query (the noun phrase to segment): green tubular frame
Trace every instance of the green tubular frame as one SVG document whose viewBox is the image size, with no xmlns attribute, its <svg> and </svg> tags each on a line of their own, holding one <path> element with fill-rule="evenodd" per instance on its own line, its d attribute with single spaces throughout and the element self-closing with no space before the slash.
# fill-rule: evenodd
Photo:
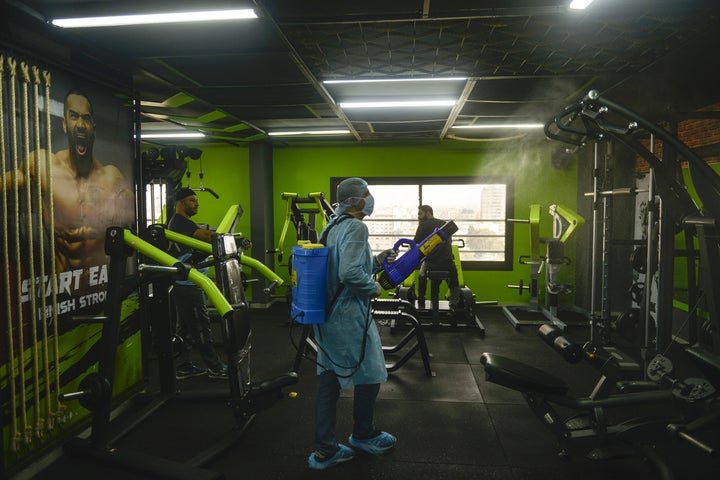
<svg viewBox="0 0 720 480">
<path fill-rule="evenodd" d="M 155 261 L 164 266 L 172 267 L 179 263 L 177 259 L 136 236 L 129 229 L 123 229 L 123 239 L 125 244 L 147 257 Z M 233 310 L 233 308 L 226 299 L 212 280 L 192 267 L 188 275 L 188 279 L 201 288 L 202 288 L 220 315 L 224 316 Z M 205 245 L 210 249 L 210 244 L 193 239 L 194 240 Z"/>
<path fill-rule="evenodd" d="M 585 222 L 584 218 L 576 212 L 562 205 L 556 204 L 554 208 L 557 215 L 568 223 L 568 227 L 559 239 L 562 244 L 568 239 L 576 228 L 584 224 Z"/>
<path fill-rule="evenodd" d="M 327 224 L 327 215 L 330 215 L 323 204 L 325 198 L 323 192 L 312 192 L 308 194 L 308 198 L 312 198 L 315 200 L 319 213 L 325 213 L 317 217 L 322 220 L 322 228 L 319 228 L 316 224 L 316 230 L 319 234 L 324 228 Z"/>
<path fill-rule="evenodd" d="M 239 205 L 231 205 L 223 218 L 217 228 L 217 233 L 230 233 L 230 228 L 233 224 L 239 210 Z"/>
<path fill-rule="evenodd" d="M 532 204 L 530 207 L 530 213 L 529 217 L 530 231 L 531 259 L 534 261 L 539 259 L 539 248 L 540 240 L 539 229 L 541 208 L 540 204 Z"/>
<path fill-rule="evenodd" d="M 287 201 L 287 207 L 286 212 L 285 219 L 279 240 L 278 241 L 278 246 L 276 250 L 279 260 L 281 260 L 283 255 L 283 247 L 285 242 L 285 238 L 290 224 L 292 220 L 292 199 L 297 198 L 299 194 L 290 192 L 284 192 L 280 195 L 282 199 Z"/>
<path fill-rule="evenodd" d="M 213 254 L 211 244 L 197 239 L 193 237 L 186 236 L 168 229 L 165 229 L 166 238 L 171 241 L 181 244 L 209 255 Z M 256 259 L 243 254 L 240 257 L 241 264 L 256 270 L 269 280 L 280 286 L 284 284 L 284 280 L 265 265 Z"/>
</svg>

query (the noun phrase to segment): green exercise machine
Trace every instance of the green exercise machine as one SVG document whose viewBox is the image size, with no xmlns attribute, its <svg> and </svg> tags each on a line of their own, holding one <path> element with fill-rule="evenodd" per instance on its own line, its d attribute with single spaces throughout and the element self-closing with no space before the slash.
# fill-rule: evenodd
<svg viewBox="0 0 720 480">
<path fill-rule="evenodd" d="M 170 230 L 163 224 L 156 224 L 148 227 L 145 233 L 150 241 L 156 240 L 161 243 L 166 239 L 171 242 L 175 242 L 207 255 L 212 255 L 212 244 Z M 234 232 L 243 213 L 242 205 L 236 204 L 229 207 L 216 229 L 217 234 L 231 235 L 235 240 L 238 251 L 242 250 L 246 240 L 242 233 Z M 285 281 L 272 270 L 260 261 L 244 253 L 239 256 L 241 265 L 248 267 L 257 272 L 269 282 L 263 292 L 271 296 L 277 287 L 285 287 Z M 243 276 L 244 285 L 250 281 Z"/>
<path fill-rule="evenodd" d="M 165 253 L 167 240 L 161 228 L 151 229 L 147 241 L 120 227 L 110 227 L 106 233 L 105 250 L 110 259 L 108 275 L 108 297 L 104 316 L 77 320 L 102 323 L 102 352 L 97 371 L 89 374 L 81 383 L 79 391 L 60 395 L 61 401 L 78 401 L 93 413 L 90 437 L 68 441 L 64 447 L 68 455 L 87 457 L 123 469 L 139 471 L 161 477 L 193 480 L 220 479 L 223 475 L 202 467 L 241 439 L 257 413 L 283 397 L 281 389 L 298 382 L 297 373 L 291 372 L 257 382 L 252 377 L 249 355 L 251 336 L 250 311 L 243 292 L 239 254 L 233 235 L 215 235 L 212 245 L 202 242 L 196 246 L 204 251 L 210 248 L 216 276 L 215 282 L 192 267 Z M 229 405 L 235 421 L 224 435 L 186 461 L 174 461 L 117 447 L 118 440 L 141 423 L 167 402 L 188 399 L 196 400 L 197 396 L 177 391 L 174 378 L 172 331 L 167 298 L 169 285 L 176 280 L 190 280 L 203 290 L 220 316 L 223 343 L 228 362 L 229 388 L 218 392 L 200 392 L 203 398 L 217 399 L 220 405 Z M 160 392 L 121 433 L 111 435 L 110 418 L 113 407 L 112 391 L 115 372 L 116 353 L 121 327 L 120 322 L 123 299 L 138 290 L 143 291 L 152 284 L 152 299 L 148 298 L 147 315 L 157 345 L 160 374 Z M 138 265 L 138 275 L 127 275 L 128 260 L 136 250 L 144 261 Z"/>
<path fill-rule="evenodd" d="M 429 284 L 430 300 L 422 302 L 417 299 L 416 288 L 419 277 L 419 271 L 413 272 L 395 291 L 395 298 L 411 302 L 414 307 L 414 314 L 420 323 L 426 328 L 440 328 L 469 329 L 476 330 L 482 337 L 486 333 L 485 326 L 478 318 L 475 307 L 479 303 L 486 305 L 497 304 L 493 301 L 477 302 L 474 294 L 470 288 L 465 284 L 459 250 L 465 245 L 463 239 L 453 240 L 452 249 L 460 290 L 460 303 L 457 310 L 451 311 L 448 300 L 441 300 L 440 287 L 443 281 L 447 281 L 449 272 L 445 270 L 427 269 L 427 280 Z M 399 322 L 394 322 L 391 327 L 401 326 Z"/>
<path fill-rule="evenodd" d="M 297 243 L 307 241 L 311 243 L 317 243 L 319 234 L 327 223 L 334 210 L 322 192 L 309 193 L 306 197 L 302 197 L 297 193 L 285 192 L 280 195 L 287 203 L 285 219 L 277 247 L 266 253 L 278 255 L 278 261 L 282 263 L 284 252 L 284 247 L 288 231 L 291 224 L 295 227 L 297 234 Z"/>
<path fill-rule="evenodd" d="M 558 295 L 572 293 L 572 285 L 561 284 L 558 279 L 558 273 L 561 267 L 570 265 L 571 261 L 564 253 L 564 245 L 578 227 L 585 223 L 584 218 L 574 211 L 564 206 L 556 204 L 551 205 L 548 211 L 553 219 L 553 237 L 548 239 L 540 239 L 540 218 L 541 206 L 533 203 L 530 207 L 529 219 L 508 219 L 514 223 L 524 223 L 529 225 L 530 245 L 530 254 L 519 256 L 518 263 L 530 266 L 530 283 L 525 285 L 521 279 L 518 285 L 508 285 L 508 288 L 517 289 L 521 295 L 527 290 L 531 296 L 527 305 L 502 306 L 502 311 L 509 322 L 516 328 L 521 325 L 538 325 L 549 321 L 558 328 L 565 329 L 568 325 L 558 317 Z M 540 274 L 545 267 L 545 305 L 540 305 Z M 545 256 L 540 255 L 541 244 L 545 244 Z"/>
</svg>

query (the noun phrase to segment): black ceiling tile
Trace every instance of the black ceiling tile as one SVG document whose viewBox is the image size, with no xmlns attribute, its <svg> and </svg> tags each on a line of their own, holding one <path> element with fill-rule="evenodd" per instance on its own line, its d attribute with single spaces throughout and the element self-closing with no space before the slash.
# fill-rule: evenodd
<svg viewBox="0 0 720 480">
<path fill-rule="evenodd" d="M 224 108 L 241 105 L 252 106 L 266 105 L 271 106 L 282 106 L 295 105 L 314 104 L 324 101 L 318 91 L 310 84 L 302 85 L 278 85 L 261 85 L 211 88 L 192 88 L 187 91 L 193 95 Z"/>
<path fill-rule="evenodd" d="M 514 116 L 518 109 L 526 108 L 527 104 L 525 103 L 509 103 L 487 102 L 474 102 L 470 101 L 465 103 L 458 116 L 480 116 L 493 118 L 510 117 Z"/>
<path fill-rule="evenodd" d="M 374 130 L 379 133 L 392 131 L 399 132 L 439 132 L 444 127 L 445 123 L 444 121 L 420 121 L 416 122 L 408 122 L 386 123 L 373 123 Z"/>
<path fill-rule="evenodd" d="M 239 118 L 245 119 L 249 121 L 254 120 L 285 119 L 312 119 L 317 118 L 312 111 L 304 106 L 296 106 L 290 105 L 269 107 L 264 105 L 260 106 L 237 105 L 224 107 L 224 110 Z"/>
<path fill-rule="evenodd" d="M 693 72 L 708 61 L 696 46 L 678 59 L 694 58 L 678 71 L 656 67 L 673 58 L 677 65 L 678 53 L 718 31 L 720 11 L 715 0 L 605 0 L 594 4 L 587 12 L 567 12 L 554 0 L 421 0 L 368 0 L 359 3 L 334 0 L 262 0 L 254 3 L 261 9 L 261 19 L 205 25 L 168 25 L 54 32 L 69 43 L 108 64 L 135 65 L 134 85 L 149 115 L 165 115 L 194 126 L 211 117 L 210 128 L 233 129 L 242 119 L 271 125 L 281 121 L 314 125 L 324 120 L 339 121 L 332 107 L 312 83 L 314 79 L 469 76 L 477 81 L 456 121 L 470 123 L 496 117 L 511 120 L 534 118 L 595 88 L 637 100 L 630 92 L 648 90 L 634 84 L 638 73 L 656 70 L 661 79 L 653 88 L 663 91 L 662 100 L 668 103 L 706 98 L 717 101 L 718 89 L 708 81 L 687 92 L 679 76 L 693 78 Z M 415 110 L 411 112 L 346 112 L 349 118 L 364 120 L 354 125 L 365 141 L 394 138 L 438 138 L 451 111 L 433 112 Z M 29 0 L 29 5 L 48 18 L 79 12 L 78 2 L 50 0 Z M 95 8 L 138 6 L 137 0 L 122 2 L 82 2 L 84 14 Z M 142 7 L 181 7 L 185 0 L 149 0 Z M 343 101 L 341 90 L 325 86 L 334 100 Z M 207 8 L 228 2 L 207 0 L 202 5 Z M 441 90 L 420 92 L 428 99 Z M 422 17 L 425 6 L 429 5 L 428 19 Z M 209 115 L 219 110 L 225 116 Z"/>
<path fill-rule="evenodd" d="M 331 0 L 314 0 L 299 2 L 295 0 L 272 0 L 264 3 L 266 7 L 281 24 L 292 23 L 300 23 L 331 22 L 351 20 L 375 20 L 379 18 L 397 18 L 418 17 L 422 14 L 423 0 L 394 0 L 390 2 L 386 0 L 365 0 L 361 2 L 354 2 Z"/>
<path fill-rule="evenodd" d="M 275 85 L 307 83 L 307 80 L 292 60 L 287 52 L 275 53 L 225 55 L 181 56 L 162 59 L 164 63 L 175 71 L 193 80 L 195 84 L 209 87 L 218 86 L 251 85 Z"/>
</svg>

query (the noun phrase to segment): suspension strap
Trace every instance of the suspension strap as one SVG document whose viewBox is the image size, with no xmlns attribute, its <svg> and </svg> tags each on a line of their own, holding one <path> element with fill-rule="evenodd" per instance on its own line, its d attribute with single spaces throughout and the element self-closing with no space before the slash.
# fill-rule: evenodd
<svg viewBox="0 0 720 480">
<path fill-rule="evenodd" d="M 33 209 L 32 194 L 33 188 L 30 153 L 30 146 L 29 99 L 30 70 L 27 62 L 21 62 L 22 80 L 23 143 L 26 202 L 28 215 L 27 216 L 28 266 L 31 333 L 31 352 L 33 376 L 32 376 L 34 391 L 33 397 L 35 409 L 34 433 L 36 438 L 42 438 L 44 427 L 40 409 L 40 366 L 38 344 L 37 312 L 36 303 L 36 285 L 34 247 Z"/>
<path fill-rule="evenodd" d="M 49 433 L 55 425 L 52 409 L 50 390 L 51 381 L 48 343 L 47 310 L 45 259 L 44 227 L 42 219 L 44 207 L 42 190 L 43 184 L 41 156 L 45 157 L 41 149 L 41 127 L 39 93 L 39 87 L 41 82 L 40 71 L 36 65 L 31 68 L 33 76 L 34 136 L 36 157 L 33 163 L 37 180 L 36 201 L 38 216 L 38 230 L 40 234 L 39 257 L 39 278 L 38 285 L 41 303 L 40 311 L 42 344 L 42 352 L 45 392 L 45 427 Z"/>
<path fill-rule="evenodd" d="M 3 227 L 3 257 L 5 262 L 4 275 L 8 347 L 8 381 L 10 389 L 10 406 L 9 415 L 11 419 L 11 451 L 17 454 L 19 436 L 16 406 L 16 389 L 14 332 L 12 320 L 13 316 L 12 305 L 12 297 L 10 285 L 8 222 L 8 202 L 5 178 L 3 176 L 2 197 Z M 3 174 L 7 171 L 7 162 L 5 148 L 4 95 L 4 67 L 5 61 L 4 56 L 0 56 L 0 161 Z"/>
<path fill-rule="evenodd" d="M 50 263 L 51 269 L 50 281 L 52 314 L 53 338 L 54 380 L 56 397 L 55 417 L 58 424 L 64 423 L 64 412 L 66 407 L 60 401 L 59 393 L 61 388 L 60 377 L 60 362 L 59 333 L 57 309 L 57 266 L 55 261 L 56 253 L 54 218 L 54 197 L 52 155 L 51 102 L 50 90 L 51 84 L 51 76 L 49 71 L 43 71 L 44 84 L 45 90 L 44 96 L 45 104 L 45 140 L 46 148 L 44 173 L 47 191 L 49 210 L 48 214 L 49 222 L 48 228 L 50 243 L 50 253 L 53 259 Z"/>
<path fill-rule="evenodd" d="M 16 278 L 16 287 L 17 309 L 16 313 L 19 349 L 19 358 L 18 362 L 20 391 L 22 430 L 21 435 L 23 445 L 28 446 L 31 442 L 32 430 L 28 423 L 26 406 L 27 396 L 25 385 L 25 350 L 24 327 L 22 303 L 22 287 L 20 279 Z M 15 162 L 15 167 L 13 171 L 13 197 L 16 212 L 14 226 L 16 242 L 15 255 L 17 276 L 19 277 L 22 271 L 21 264 L 21 250 L 18 240 L 20 236 L 19 207 L 19 188 L 21 172 L 19 168 L 20 158 L 17 145 L 18 137 L 16 117 L 13 113 L 10 117 L 10 127 L 12 139 L 11 144 L 11 155 Z M 16 112 L 17 96 L 16 87 L 17 63 L 15 59 L 7 58 L 10 69 L 10 96 L 11 104 L 9 111 Z"/>
</svg>

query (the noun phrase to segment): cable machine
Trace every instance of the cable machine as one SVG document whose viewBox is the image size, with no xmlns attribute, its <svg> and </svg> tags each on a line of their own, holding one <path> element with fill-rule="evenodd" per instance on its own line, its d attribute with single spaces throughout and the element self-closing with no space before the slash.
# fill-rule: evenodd
<svg viewBox="0 0 720 480">
<path fill-rule="evenodd" d="M 289 227 L 292 223 L 297 233 L 297 242 L 306 241 L 317 243 L 319 234 L 327 223 L 334 210 L 322 192 L 309 193 L 306 197 L 300 197 L 297 193 L 283 192 L 280 197 L 287 202 L 285 219 L 277 247 L 266 252 L 270 254 L 278 254 L 278 261 L 282 262 L 284 253 L 284 246 Z"/>
<path fill-rule="evenodd" d="M 652 283 L 647 281 L 642 300 L 646 318 L 643 343 L 644 381 L 626 381 L 616 356 L 594 342 L 605 318 L 598 318 L 595 306 L 596 286 L 593 282 L 591 340 L 582 346 L 571 347 L 571 342 L 549 328 L 541 329 L 540 335 L 570 362 L 585 360 L 600 369 L 600 381 L 587 397 L 568 396 L 569 387 L 563 379 L 532 366 L 490 353 L 484 353 L 481 359 L 488 380 L 520 392 L 543 424 L 556 435 L 562 456 L 577 448 L 591 458 L 604 459 L 613 454 L 613 447 L 627 447 L 619 452 L 639 454 L 649 458 L 663 479 L 674 478 L 663 458 L 654 451 L 653 445 L 664 439 L 676 439 L 712 458 L 717 456 L 718 448 L 713 442 L 720 430 L 720 304 L 720 177 L 707 163 L 673 135 L 630 110 L 603 97 L 595 90 L 580 101 L 567 107 L 544 127 L 549 138 L 580 147 L 589 141 L 595 142 L 595 166 L 597 171 L 598 144 L 610 141 L 628 148 L 651 166 L 648 194 L 646 253 L 646 278 L 657 276 L 656 336 L 653 344 L 649 330 L 649 293 Z M 676 233 L 682 233 L 687 246 L 683 251 L 688 267 L 688 344 L 678 344 L 673 333 L 672 311 Z M 613 424 L 606 412 L 613 407 L 634 407 L 630 412 L 657 404 L 676 408 L 669 415 L 632 417 Z M 674 374 L 670 354 L 677 354 L 681 360 L 689 359 L 699 377 L 681 378 Z M 679 155 L 687 161 L 692 184 L 702 207 L 695 203 L 677 172 Z M 595 178 L 595 221 L 600 214 L 599 200 L 634 192 L 599 187 L 599 178 Z M 593 236 L 593 267 L 599 253 L 607 254 L 607 242 L 600 244 L 600 230 L 606 239 L 608 230 L 605 221 L 602 229 L 597 229 Z M 662 158 L 643 144 L 643 139 L 655 143 L 656 138 L 662 142 Z M 571 416 L 563 418 L 555 406 L 571 410 Z"/>
<path fill-rule="evenodd" d="M 657 303 L 657 290 L 644 287 L 649 282 L 639 279 L 638 273 L 652 280 L 657 270 L 658 229 L 655 219 L 659 201 L 654 191 L 652 168 L 648 176 L 649 188 L 625 187 L 616 187 L 611 162 L 615 155 L 615 146 L 602 136 L 594 142 L 593 159 L 593 191 L 584 193 L 584 197 L 592 197 L 593 203 L 590 304 L 590 342 L 613 352 L 627 373 L 641 373 L 644 368 L 623 349 L 646 349 L 656 343 L 653 312 Z M 641 228 L 624 232 L 624 238 L 618 238 L 615 229 L 617 203 L 622 200 L 627 208 L 630 199 L 634 208 L 646 193 L 645 207 L 639 215 Z M 613 293 L 617 293 L 618 285 L 626 285 L 619 312 L 615 311 L 617 299 L 613 299 Z M 631 280 L 629 266 L 636 271 L 636 280 Z M 623 342 L 622 348 L 609 344 Z M 620 255 L 633 248 L 632 254 Z M 643 315 L 639 307 L 631 305 L 631 300 L 633 305 L 642 305 Z M 654 142 L 651 134 L 651 151 Z M 618 271 L 618 264 L 625 272 Z M 648 261 L 648 254 L 653 259 Z"/>
<path fill-rule="evenodd" d="M 581 147 L 589 139 L 597 143 L 612 140 L 618 145 L 624 146 L 647 162 L 650 168 L 650 182 L 648 186 L 647 231 L 645 260 L 646 278 L 657 276 L 657 289 L 655 310 L 657 331 L 654 343 L 650 330 L 650 289 L 653 283 L 646 280 L 642 302 L 645 317 L 643 348 L 646 359 L 658 351 L 665 352 L 673 340 L 672 309 L 675 250 L 674 245 L 676 232 L 683 232 L 686 248 L 680 252 L 685 256 L 688 267 L 688 303 L 690 307 L 688 338 L 693 343 L 703 340 L 720 352 L 720 331 L 708 327 L 700 329 L 694 311 L 703 305 L 707 311 L 710 324 L 717 321 L 720 292 L 720 281 L 716 274 L 720 266 L 718 262 L 718 225 L 720 221 L 720 177 L 705 161 L 669 132 L 641 117 L 636 113 L 602 97 L 596 91 L 592 91 L 581 101 L 568 107 L 551 122 L 546 125 L 546 135 L 550 138 Z M 702 207 L 695 203 L 678 173 L 680 166 L 679 156 L 687 161 L 691 180 Z M 625 190 L 601 190 L 596 186 L 594 197 L 608 198 Z M 593 336 L 605 318 L 597 318 L 594 307 L 595 295 L 593 291 Z M 655 153 L 655 141 L 662 142 L 662 158 Z M 699 270 L 694 268 L 699 259 Z M 696 273 L 700 284 L 695 284 Z M 699 244 L 697 250 L 692 242 Z"/>
<path fill-rule="evenodd" d="M 529 291 L 530 297 L 528 305 L 518 306 L 503 306 L 502 311 L 508 321 L 516 328 L 521 325 L 535 325 L 542 324 L 548 321 L 563 331 L 568 325 L 558 317 L 558 295 L 573 292 L 573 286 L 559 283 L 558 274 L 561 267 L 570 265 L 571 261 L 564 253 L 564 244 L 572 235 L 576 229 L 585 223 L 584 218 L 576 212 L 562 205 L 554 204 L 549 207 L 548 212 L 553 217 L 553 237 L 546 239 L 541 239 L 539 235 L 540 213 L 542 207 L 538 204 L 532 204 L 530 208 L 530 214 L 528 219 L 509 219 L 508 221 L 516 223 L 528 223 L 530 230 L 530 255 L 520 256 L 519 263 L 530 266 L 530 281 L 528 285 L 524 285 L 521 279 L 518 285 L 508 285 L 508 288 L 518 289 L 521 295 L 525 289 Z M 539 304 L 540 289 L 539 278 L 544 267 L 545 269 L 545 306 Z M 545 244 L 546 253 L 543 257 L 539 251 L 541 244 Z M 535 318 L 522 318 L 529 316 Z"/>
</svg>

